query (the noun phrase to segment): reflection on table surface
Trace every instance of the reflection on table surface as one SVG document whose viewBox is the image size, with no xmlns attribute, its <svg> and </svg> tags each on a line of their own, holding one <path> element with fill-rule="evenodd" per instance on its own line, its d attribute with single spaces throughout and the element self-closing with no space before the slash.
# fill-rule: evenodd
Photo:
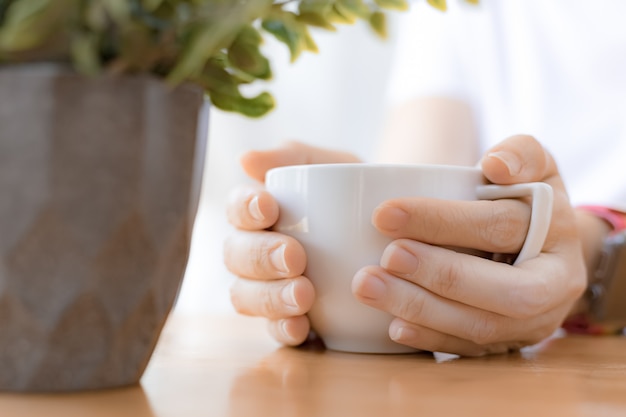
<svg viewBox="0 0 626 417">
<path fill-rule="evenodd" d="M 626 416 L 626 337 L 572 337 L 555 338 L 519 353 L 479 358 L 460 358 L 422 353 L 409 355 L 370 355 L 342 353 L 315 349 L 297 349 L 280 347 L 266 335 L 263 320 L 228 315 L 226 316 L 171 316 L 140 386 L 107 391 L 57 395 L 0 394 L 0 416 L 95 417 L 105 416 L 164 417 L 227 416 L 231 417 L 374 416 Z"/>
</svg>

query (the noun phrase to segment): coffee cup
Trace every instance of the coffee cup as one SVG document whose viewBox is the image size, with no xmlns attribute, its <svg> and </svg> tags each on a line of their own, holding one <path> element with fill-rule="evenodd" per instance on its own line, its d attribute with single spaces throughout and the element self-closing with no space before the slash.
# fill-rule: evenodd
<svg viewBox="0 0 626 417">
<path fill-rule="evenodd" d="M 515 262 L 519 263 L 536 256 L 540 253 L 550 224 L 553 197 L 551 187 L 544 183 L 526 183 L 510 185 L 488 184 L 479 168 L 442 165 L 405 165 L 362 163 L 296 165 L 271 169 L 266 176 L 266 187 L 279 204 L 279 218 L 273 230 L 295 237 L 303 246 L 307 255 L 307 265 L 304 275 L 311 280 L 316 292 L 316 299 L 308 314 L 312 327 L 321 337 L 327 348 L 340 351 L 367 353 L 406 353 L 416 349 L 391 341 L 388 331 L 393 316 L 357 301 L 351 291 L 351 282 L 356 272 L 364 266 L 379 264 L 383 250 L 393 240 L 378 231 L 370 222 L 374 209 L 386 200 L 407 197 L 423 197 L 451 200 L 488 200 L 529 197 L 532 201 L 530 224 L 524 244 Z"/>
</svg>

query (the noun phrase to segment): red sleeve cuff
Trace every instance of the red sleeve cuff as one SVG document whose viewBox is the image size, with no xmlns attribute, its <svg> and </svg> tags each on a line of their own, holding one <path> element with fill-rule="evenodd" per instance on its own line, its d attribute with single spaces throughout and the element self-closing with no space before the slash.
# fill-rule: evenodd
<svg viewBox="0 0 626 417">
<path fill-rule="evenodd" d="M 621 211 L 610 208 L 604 206 L 590 205 L 584 205 L 576 207 L 577 208 L 588 212 L 604 220 L 609 223 L 615 232 L 626 230 L 626 213 Z"/>
</svg>

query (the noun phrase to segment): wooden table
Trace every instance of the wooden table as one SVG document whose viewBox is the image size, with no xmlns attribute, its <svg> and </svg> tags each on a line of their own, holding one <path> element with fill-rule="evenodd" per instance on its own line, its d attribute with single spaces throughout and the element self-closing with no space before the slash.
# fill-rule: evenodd
<svg viewBox="0 0 626 417">
<path fill-rule="evenodd" d="M 280 347 L 267 336 L 263 320 L 229 315 L 212 315 L 192 317 L 173 315 L 170 319 L 140 386 L 100 392 L 54 395 L 0 394 L 0 417 L 100 417 L 194 417 L 217 416 L 246 417 L 285 417 L 318 416 L 323 417 L 460 416 L 522 416 L 526 417 L 557 416 L 626 416 L 626 337 L 571 337 L 554 338 L 521 353 L 480 358 L 455 358 L 425 354 L 401 355 L 366 355 Z"/>
</svg>

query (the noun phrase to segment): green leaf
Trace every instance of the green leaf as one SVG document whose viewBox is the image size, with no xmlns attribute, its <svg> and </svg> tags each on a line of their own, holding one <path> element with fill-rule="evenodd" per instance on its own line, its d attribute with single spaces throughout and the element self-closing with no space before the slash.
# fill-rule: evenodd
<svg viewBox="0 0 626 417">
<path fill-rule="evenodd" d="M 326 17 L 320 14 L 312 12 L 300 12 L 300 14 L 295 18 L 299 21 L 308 25 L 317 27 L 332 31 L 336 31 L 336 27 L 331 24 L 326 18 Z"/>
<path fill-rule="evenodd" d="M 23 51 L 40 46 L 57 34 L 66 16 L 74 10 L 76 6 L 69 0 L 15 0 L 7 10 L 5 20 L 0 28 L 0 49 L 8 52 Z"/>
<path fill-rule="evenodd" d="M 314 52 L 317 52 L 317 47 L 308 30 L 307 25 L 297 19 L 297 15 L 291 12 L 283 10 L 275 7 L 270 14 L 262 22 L 263 29 L 270 33 L 289 48 L 292 62 L 296 60 L 302 52 L 306 50 Z"/>
<path fill-rule="evenodd" d="M 83 14 L 84 19 L 87 27 L 96 31 L 103 31 L 108 24 L 107 11 L 102 2 L 89 2 L 85 7 Z"/>
<path fill-rule="evenodd" d="M 142 0 L 142 5 L 145 10 L 149 11 L 153 11 L 159 8 L 161 5 L 165 0 Z"/>
<path fill-rule="evenodd" d="M 264 19 L 262 25 L 263 29 L 275 36 L 280 41 L 284 43 L 289 49 L 292 62 L 296 60 L 303 50 L 301 38 L 298 30 L 294 29 L 294 25 L 289 23 L 286 19 L 282 19 L 275 17 Z"/>
<path fill-rule="evenodd" d="M 251 25 L 246 25 L 239 33 L 235 40 L 228 49 L 228 54 L 229 62 L 236 68 L 256 78 L 266 80 L 270 79 L 272 75 L 269 61 L 260 51 L 259 47 L 262 42 L 262 38 L 258 31 Z"/>
<path fill-rule="evenodd" d="M 97 74 L 101 69 L 98 37 L 92 33 L 80 33 L 73 38 L 71 44 L 71 53 L 74 64 L 79 71 L 85 74 Z"/>
<path fill-rule="evenodd" d="M 335 3 L 328 13 L 327 17 L 329 21 L 333 23 L 346 24 L 354 24 L 356 20 L 354 14 L 343 8 L 336 3 Z"/>
<path fill-rule="evenodd" d="M 128 0 L 100 0 L 103 6 L 107 11 L 109 15 L 114 21 L 119 22 L 124 22 L 128 20 L 130 16 L 130 9 Z"/>
<path fill-rule="evenodd" d="M 51 4 L 53 0 L 35 0 L 25 1 L 14 1 L 8 10 L 6 23 L 14 23 L 27 20 L 44 12 Z"/>
<path fill-rule="evenodd" d="M 7 10 L 11 4 L 12 4 L 13 0 L 0 0 L 0 21 L 4 21 L 6 14 Z"/>
<path fill-rule="evenodd" d="M 209 91 L 209 96 L 213 104 L 217 107 L 225 111 L 236 112 L 246 116 L 256 118 L 264 116 L 275 107 L 275 100 L 269 93 L 264 92 L 256 96 L 257 97 L 248 98 L 241 96 L 229 96 L 210 90 Z"/>
<path fill-rule="evenodd" d="M 185 47 L 182 52 L 177 65 L 168 76 L 169 81 L 177 83 L 200 72 L 206 61 L 224 45 L 230 32 L 224 22 L 214 21 L 207 21 L 199 23 L 189 31 Z"/>
<path fill-rule="evenodd" d="M 369 25 L 375 32 L 377 34 L 383 39 L 387 38 L 388 34 L 387 23 L 386 15 L 379 11 L 372 13 L 368 21 Z"/>
<path fill-rule="evenodd" d="M 361 0 L 338 0 L 336 5 L 342 12 L 342 14 L 348 13 L 355 17 L 364 19 L 368 19 L 371 14 L 370 8 Z"/>
<path fill-rule="evenodd" d="M 264 92 L 252 98 L 244 97 L 239 90 L 239 83 L 236 77 L 229 73 L 226 69 L 222 67 L 223 62 L 212 60 L 206 66 L 202 74 L 197 77 L 194 81 L 201 85 L 208 92 L 212 102 L 215 106 L 223 110 L 238 112 L 250 117 L 259 117 L 264 115 L 274 108 L 275 105 L 273 97 L 268 93 Z"/>
<path fill-rule="evenodd" d="M 224 95 L 239 95 L 239 84 L 237 81 L 224 67 L 225 63 L 220 60 L 210 60 L 207 64 L 200 75 L 195 79 L 198 81 L 208 90 L 209 89 Z"/>
<path fill-rule="evenodd" d="M 427 0 L 429 4 L 435 8 L 445 12 L 447 9 L 447 5 L 446 0 Z"/>
<path fill-rule="evenodd" d="M 330 9 L 336 0 L 301 0 L 298 6 L 299 13 L 314 13 L 319 15 L 324 16 L 328 13 Z"/>
<path fill-rule="evenodd" d="M 310 34 L 307 27 L 303 25 L 303 33 L 302 33 L 304 45 L 304 49 L 310 52 L 317 53 L 319 52 L 318 46 Z"/>
<path fill-rule="evenodd" d="M 260 16 L 264 16 L 269 11 L 273 0 L 253 0 L 232 2 L 232 0 L 206 3 L 206 9 L 198 10 L 198 14 L 184 30 L 185 46 L 178 60 L 177 64 L 167 77 L 171 83 L 177 83 L 199 74 L 207 61 L 219 51 L 232 43 L 238 32 L 245 26 Z"/>
<path fill-rule="evenodd" d="M 154 43 L 154 39 L 150 30 L 143 26 L 135 23 L 129 22 L 121 31 L 120 35 L 121 39 L 120 43 L 119 54 L 116 64 L 131 71 L 145 72 L 152 68 L 160 55 L 162 46 Z"/>
<path fill-rule="evenodd" d="M 408 10 L 409 6 L 407 0 L 375 0 L 375 2 L 379 7 L 390 10 L 403 11 Z M 429 4 L 430 2 L 432 0 L 429 0 Z M 441 0 L 444 1 L 446 0 Z"/>
</svg>

